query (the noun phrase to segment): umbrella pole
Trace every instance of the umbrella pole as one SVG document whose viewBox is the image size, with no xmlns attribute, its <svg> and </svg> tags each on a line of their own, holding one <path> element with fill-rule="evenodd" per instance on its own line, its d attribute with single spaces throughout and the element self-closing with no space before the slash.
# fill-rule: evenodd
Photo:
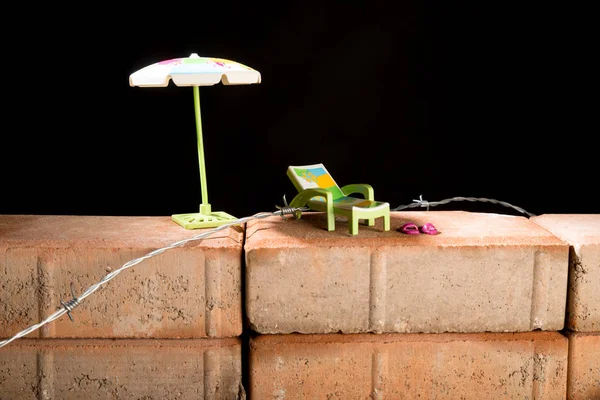
<svg viewBox="0 0 600 400">
<path fill-rule="evenodd" d="M 206 212 L 210 214 L 210 205 L 208 202 L 206 175 L 202 130 L 202 126 L 200 106 L 199 86 L 193 86 L 196 129 L 199 167 L 201 186 L 202 201 L 200 213 L 204 213 Z"/>
<path fill-rule="evenodd" d="M 172 215 L 172 220 L 187 229 L 208 228 L 212 228 L 229 223 L 236 220 L 236 217 L 221 211 L 212 211 L 211 206 L 208 202 L 203 140 L 202 135 L 202 128 L 200 107 L 199 86 L 193 86 L 197 140 L 197 144 L 202 197 L 199 213 L 177 214 Z"/>
</svg>

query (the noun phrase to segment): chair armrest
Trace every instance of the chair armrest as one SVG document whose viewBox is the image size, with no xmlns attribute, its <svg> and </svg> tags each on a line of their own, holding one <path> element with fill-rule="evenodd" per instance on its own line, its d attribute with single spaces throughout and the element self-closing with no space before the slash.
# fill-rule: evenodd
<svg viewBox="0 0 600 400">
<path fill-rule="evenodd" d="M 333 203 L 332 193 L 325 189 L 321 188 L 313 188 L 309 189 L 306 189 L 297 194 L 292 200 L 289 205 L 291 207 L 301 207 L 305 206 L 310 199 L 314 197 L 321 196 L 325 197 L 326 203 L 328 205 Z"/>
<path fill-rule="evenodd" d="M 350 196 L 351 194 L 358 193 L 363 195 L 365 199 L 369 200 L 374 201 L 374 190 L 371 185 L 367 184 L 350 184 L 342 187 L 341 189 L 345 196 Z"/>
</svg>

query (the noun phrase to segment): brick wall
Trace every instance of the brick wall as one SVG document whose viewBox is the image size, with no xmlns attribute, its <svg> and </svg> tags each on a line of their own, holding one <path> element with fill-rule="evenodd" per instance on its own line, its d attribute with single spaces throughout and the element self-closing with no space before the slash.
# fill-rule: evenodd
<svg viewBox="0 0 600 400">
<path fill-rule="evenodd" d="M 306 212 L 300 220 L 285 220 L 276 216 L 223 230 L 208 238 L 171 249 L 126 270 L 83 301 L 73 312 L 74 323 L 65 316 L 22 338 L 0 348 L 0 399 L 121 398 L 297 399 L 301 398 L 444 399 L 521 398 L 538 399 L 600 399 L 600 215 L 546 215 L 530 218 L 466 212 L 392 212 L 391 230 L 383 233 L 380 225 L 360 227 L 358 236 L 349 236 L 346 221 L 337 219 L 335 232 L 327 232 L 324 214 Z M 167 217 L 32 216 L 0 215 L 0 338 L 7 338 L 48 316 L 70 297 L 70 284 L 78 294 L 114 269 L 153 250 L 201 233 L 180 228 Z M 442 235 L 404 235 L 397 230 L 405 221 L 420 225 L 431 221 Z"/>
</svg>

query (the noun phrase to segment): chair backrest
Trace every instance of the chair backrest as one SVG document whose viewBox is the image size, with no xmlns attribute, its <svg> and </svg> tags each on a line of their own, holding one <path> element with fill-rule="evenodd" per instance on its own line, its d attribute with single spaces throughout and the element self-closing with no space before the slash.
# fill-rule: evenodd
<svg viewBox="0 0 600 400">
<path fill-rule="evenodd" d="M 298 191 L 300 192 L 306 189 L 313 188 L 320 188 L 325 189 L 332 193 L 333 200 L 336 200 L 345 196 L 326 169 L 323 164 L 313 164 L 315 165 L 297 166 L 289 166 L 287 172 L 288 176 Z"/>
</svg>

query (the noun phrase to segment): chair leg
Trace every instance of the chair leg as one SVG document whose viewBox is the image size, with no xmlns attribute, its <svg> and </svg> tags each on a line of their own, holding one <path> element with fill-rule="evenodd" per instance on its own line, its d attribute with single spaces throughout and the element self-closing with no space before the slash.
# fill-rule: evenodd
<svg viewBox="0 0 600 400">
<path fill-rule="evenodd" d="M 334 231 L 335 229 L 335 214 L 332 212 L 334 211 L 328 211 L 327 214 L 327 219 L 328 231 Z"/>
<path fill-rule="evenodd" d="M 359 219 L 357 215 L 353 214 L 348 218 L 349 232 L 352 235 L 357 235 L 358 233 Z"/>
<path fill-rule="evenodd" d="M 374 226 L 375 224 L 375 219 L 373 218 L 371 219 L 369 219 L 365 220 L 365 222 L 367 226 Z"/>
<path fill-rule="evenodd" d="M 328 231 L 334 231 L 335 229 L 335 215 L 333 207 L 333 202 L 331 199 L 331 195 L 329 192 L 327 197 L 326 204 L 327 221 L 328 227 Z"/>
<path fill-rule="evenodd" d="M 390 229 L 390 217 L 389 213 L 388 213 L 383 216 L 384 220 L 384 231 L 389 231 Z"/>
</svg>

